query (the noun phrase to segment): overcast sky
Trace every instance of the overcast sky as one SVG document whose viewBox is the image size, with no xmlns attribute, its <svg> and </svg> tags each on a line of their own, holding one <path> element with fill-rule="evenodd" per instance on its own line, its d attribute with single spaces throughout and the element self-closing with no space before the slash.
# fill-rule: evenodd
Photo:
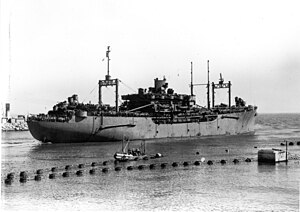
<svg viewBox="0 0 300 212">
<path fill-rule="evenodd" d="M 103 79 L 106 74 L 107 62 L 103 60 L 107 46 L 111 46 L 110 74 L 114 78 L 119 78 L 122 82 L 120 88 L 120 94 L 132 93 L 140 87 L 146 88 L 153 86 L 154 78 L 166 77 L 170 86 L 178 93 L 190 93 L 190 61 L 194 63 L 194 83 L 205 83 L 207 78 L 207 60 L 210 60 L 211 81 L 218 82 L 220 72 L 226 81 L 232 81 L 232 101 L 235 96 L 242 97 L 248 104 L 257 105 L 260 113 L 285 112 L 300 112 L 300 22 L 299 1 L 233 1 L 229 0 L 223 1 L 182 1 L 102 0 L 1 0 L 1 103 L 11 102 L 11 112 L 15 114 L 46 113 L 55 104 L 74 94 L 79 94 L 79 101 L 97 103 L 98 91 L 97 85 L 99 79 Z M 205 87 L 194 87 L 198 105 L 206 105 Z M 113 103 L 114 88 L 103 89 L 105 102 Z M 227 102 L 226 91 L 217 92 L 216 103 Z"/>
</svg>

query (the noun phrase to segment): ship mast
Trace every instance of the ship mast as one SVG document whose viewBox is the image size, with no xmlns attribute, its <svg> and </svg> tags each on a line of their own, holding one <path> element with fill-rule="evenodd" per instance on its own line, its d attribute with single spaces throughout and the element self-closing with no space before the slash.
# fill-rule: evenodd
<svg viewBox="0 0 300 212">
<path fill-rule="evenodd" d="M 224 78 L 223 80 L 222 75 L 220 72 L 220 79 L 218 84 L 214 84 L 216 83 L 212 82 L 212 107 L 216 106 L 215 105 L 215 89 L 228 89 L 228 106 L 230 109 L 231 105 L 231 85 L 232 87 L 231 81 L 228 81 L 228 83 L 224 83 Z"/>
<path fill-rule="evenodd" d="M 99 102 L 98 100 L 99 105 L 102 105 L 102 87 L 105 86 L 105 87 L 110 86 L 116 86 L 115 103 L 116 112 L 120 111 L 119 110 L 118 103 L 118 93 L 119 81 L 116 77 L 116 79 L 111 79 L 111 76 L 109 74 L 109 63 L 110 59 L 109 56 L 110 50 L 110 46 L 107 47 L 106 55 L 108 63 L 107 64 L 107 75 L 105 76 L 105 80 L 99 80 Z"/>
<path fill-rule="evenodd" d="M 193 96 L 193 62 L 191 62 L 191 96 Z"/>
<path fill-rule="evenodd" d="M 110 59 L 109 56 L 110 50 L 110 46 L 107 47 L 106 55 L 108 64 L 107 65 L 107 72 L 106 79 L 110 78 L 109 71 L 109 63 Z"/>
<path fill-rule="evenodd" d="M 210 109 L 210 88 L 209 73 L 209 59 L 207 62 L 207 68 L 208 74 L 207 78 L 208 76 L 207 89 L 207 108 Z"/>
<path fill-rule="evenodd" d="M 193 89 L 192 91 L 193 86 L 206 86 L 207 88 L 207 108 L 210 109 L 210 90 L 209 92 L 210 88 L 209 73 L 209 60 L 207 61 L 208 77 L 208 82 L 203 84 L 194 84 L 191 82 L 191 91 L 191 95 L 193 95 Z M 192 75 L 192 62 L 191 63 L 191 74 Z M 191 76 L 191 80 L 192 82 L 193 77 Z"/>
</svg>

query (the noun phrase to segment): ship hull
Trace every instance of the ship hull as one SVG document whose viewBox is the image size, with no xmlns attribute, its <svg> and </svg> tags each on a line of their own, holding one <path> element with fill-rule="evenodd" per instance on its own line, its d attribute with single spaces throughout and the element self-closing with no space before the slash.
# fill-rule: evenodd
<svg viewBox="0 0 300 212">
<path fill-rule="evenodd" d="M 220 114 L 213 121 L 199 122 L 173 123 L 159 124 L 154 122 L 152 117 L 137 117 L 115 116 L 88 116 L 84 118 L 73 116 L 72 119 L 67 122 L 56 122 L 32 120 L 28 121 L 28 126 L 31 133 L 34 138 L 42 142 L 63 143 L 88 142 L 97 142 L 118 141 L 122 140 L 125 136 L 131 140 L 171 138 L 188 138 L 195 137 L 218 136 L 232 135 L 249 134 L 253 134 L 256 114 L 256 110 L 249 110 L 251 111 L 246 111 L 227 114 Z"/>
</svg>

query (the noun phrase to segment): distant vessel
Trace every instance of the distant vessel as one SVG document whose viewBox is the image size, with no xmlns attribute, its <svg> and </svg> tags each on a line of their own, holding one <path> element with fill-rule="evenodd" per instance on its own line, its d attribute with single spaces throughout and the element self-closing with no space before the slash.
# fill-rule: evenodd
<svg viewBox="0 0 300 212">
<path fill-rule="evenodd" d="M 176 94 L 172 88 L 168 88 L 168 84 L 164 78 L 160 81 L 157 77 L 154 81 L 154 86 L 147 89 L 139 88 L 137 94 L 130 94 L 122 96 L 123 103 L 118 107 L 118 95 L 119 79 L 111 79 L 109 72 L 109 56 L 110 50 L 109 46 L 106 54 L 108 65 L 107 75 L 105 76 L 105 80 L 99 80 L 99 100 L 98 104 L 86 104 L 80 103 L 76 94 L 68 98 L 68 101 L 61 102 L 54 106 L 53 109 L 46 114 L 41 114 L 29 117 L 27 122 L 30 132 L 34 138 L 43 142 L 50 142 L 54 143 L 67 142 L 91 142 L 122 141 L 124 135 L 131 140 L 148 139 L 173 138 L 184 138 L 210 136 L 218 136 L 248 134 L 253 134 L 257 107 L 249 105 L 247 106 L 241 98 L 235 97 L 235 105 L 231 105 L 231 82 L 225 83 L 221 75 L 219 82 L 217 84 L 209 82 L 209 65 L 208 68 L 208 80 L 206 84 L 193 84 L 192 63 L 191 64 L 191 94 Z M 102 99 L 101 90 L 103 86 L 116 86 L 116 105 L 113 107 L 102 103 Z M 193 93 L 193 87 L 197 85 L 206 85 L 207 89 L 207 107 L 203 107 L 196 104 L 195 96 Z M 215 89 L 228 89 L 228 104 L 215 105 Z M 210 104 L 210 90 L 212 90 L 212 104 Z"/>
<path fill-rule="evenodd" d="M 122 141 L 122 151 L 120 152 L 116 152 L 114 155 L 115 160 L 124 162 L 126 161 L 130 161 L 134 160 L 141 159 L 141 158 L 146 156 L 145 151 L 145 142 L 142 146 L 141 144 L 141 149 L 130 149 L 129 146 L 129 142 L 131 142 L 127 139 L 125 137 Z M 125 146 L 124 145 L 124 141 L 126 141 L 127 142 Z"/>
</svg>

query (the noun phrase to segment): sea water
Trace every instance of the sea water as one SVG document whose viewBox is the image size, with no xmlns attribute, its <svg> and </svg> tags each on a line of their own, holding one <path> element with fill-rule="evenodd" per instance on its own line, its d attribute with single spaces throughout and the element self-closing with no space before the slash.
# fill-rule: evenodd
<svg viewBox="0 0 300 212">
<path fill-rule="evenodd" d="M 161 153 L 165 157 L 114 164 L 112 155 L 121 148 L 121 143 L 116 142 L 102 143 L 58 144 L 43 144 L 35 140 L 28 131 L 22 132 L 3 132 L 1 147 L 1 209 L 7 211 L 97 211 L 299 211 L 300 147 L 297 143 L 300 139 L 300 114 L 259 114 L 257 118 L 255 135 L 206 138 L 146 140 L 146 154 Z M 290 162 L 273 165 L 267 164 L 257 164 L 257 150 L 264 148 L 277 148 L 285 150 L 286 146 L 281 145 L 286 140 L 295 144 L 288 147 Z M 15 172 L 15 179 L 9 186 L 3 182 L 9 172 Z M 19 175 L 20 171 L 27 171 L 29 180 L 25 183 L 19 182 Z M 70 177 L 62 177 L 65 165 L 71 165 Z M 42 181 L 35 181 L 36 169 L 43 169 Z M 52 167 L 57 167 L 56 179 L 49 179 Z M 132 148 L 138 148 L 143 141 L 133 141 L 128 145 Z M 199 161 L 204 158 L 206 160 L 198 166 L 193 165 L 194 161 Z M 83 176 L 76 176 L 77 170 L 83 170 Z M 154 169 L 149 169 L 149 164 L 157 164 Z M 146 165 L 142 170 L 137 169 L 138 165 Z M 207 165 L 207 160 L 212 160 L 214 165 Z M 88 173 L 92 168 L 96 169 L 95 174 Z M 232 162 L 236 157 L 240 162 L 236 164 Z M 178 162 L 177 168 L 172 166 L 172 162 Z M 167 163 L 166 168 L 161 168 L 161 163 Z M 108 172 L 102 172 L 103 167 L 108 167 Z M 133 170 L 127 170 L 127 166 L 134 166 Z M 102 165 L 102 161 L 109 161 L 106 166 Z M 221 165 L 220 160 L 226 160 L 226 164 Z M 252 162 L 245 162 L 245 158 L 250 158 Z M 84 168 L 78 168 L 78 164 L 84 164 Z M 121 171 L 115 171 L 115 167 L 121 167 Z M 96 162 L 96 166 L 92 167 L 91 162 Z M 183 162 L 188 162 L 188 166 L 183 166 Z"/>
</svg>

